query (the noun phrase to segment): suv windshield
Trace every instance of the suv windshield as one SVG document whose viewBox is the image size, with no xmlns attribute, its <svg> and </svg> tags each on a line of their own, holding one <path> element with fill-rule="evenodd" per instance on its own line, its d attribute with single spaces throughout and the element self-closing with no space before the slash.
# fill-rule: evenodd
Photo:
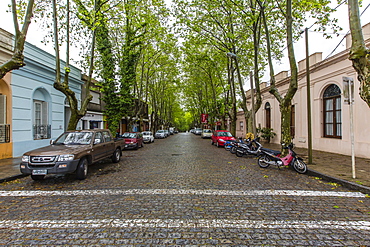
<svg viewBox="0 0 370 247">
<path fill-rule="evenodd" d="M 68 132 L 63 134 L 53 143 L 55 144 L 74 145 L 87 145 L 91 143 L 92 137 L 92 132 Z"/>
</svg>

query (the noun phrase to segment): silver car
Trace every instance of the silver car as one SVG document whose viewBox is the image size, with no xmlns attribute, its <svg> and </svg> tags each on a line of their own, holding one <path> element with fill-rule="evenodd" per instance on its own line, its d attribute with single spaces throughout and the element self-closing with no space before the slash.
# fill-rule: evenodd
<svg viewBox="0 0 370 247">
<path fill-rule="evenodd" d="M 201 135 L 202 131 L 202 129 L 200 128 L 196 128 L 194 133 L 197 135 Z"/>
<path fill-rule="evenodd" d="M 158 130 L 155 134 L 155 138 L 161 138 L 161 139 L 166 137 L 164 130 Z"/>
<path fill-rule="evenodd" d="M 154 142 L 154 137 L 151 131 L 144 131 L 143 133 L 142 131 L 143 138 L 143 142 L 146 143 L 150 143 Z"/>
</svg>

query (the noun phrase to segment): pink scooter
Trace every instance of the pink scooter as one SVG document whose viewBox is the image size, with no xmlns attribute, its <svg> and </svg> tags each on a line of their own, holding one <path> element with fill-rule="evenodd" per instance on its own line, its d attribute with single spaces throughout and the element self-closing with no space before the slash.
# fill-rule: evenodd
<svg viewBox="0 0 370 247">
<path fill-rule="evenodd" d="M 295 171 L 302 174 L 307 172 L 307 166 L 304 162 L 302 158 L 298 157 L 296 153 L 293 150 L 293 145 L 292 143 L 286 147 L 284 147 L 284 149 L 288 149 L 289 153 L 286 157 L 281 157 L 281 153 L 280 151 L 270 150 L 272 149 L 261 148 L 260 151 L 258 161 L 258 165 L 263 168 L 267 168 L 270 165 L 275 165 L 279 168 L 282 166 L 289 166 L 289 165 L 293 167 Z"/>
</svg>

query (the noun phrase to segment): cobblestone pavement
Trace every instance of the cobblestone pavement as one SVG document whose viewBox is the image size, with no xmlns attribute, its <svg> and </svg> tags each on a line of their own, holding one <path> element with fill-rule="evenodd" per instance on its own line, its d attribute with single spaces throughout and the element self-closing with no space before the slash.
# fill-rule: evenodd
<svg viewBox="0 0 370 247">
<path fill-rule="evenodd" d="M 13 246 L 93 245 L 98 246 L 357 246 L 370 246 L 370 198 L 365 194 L 347 189 L 332 183 L 328 183 L 314 177 L 299 174 L 291 169 L 259 168 L 255 159 L 245 157 L 239 158 L 223 149 L 211 145 L 210 140 L 204 139 L 189 133 L 181 133 L 145 146 L 138 150 L 124 151 L 120 163 L 114 164 L 108 160 L 91 166 L 88 178 L 82 181 L 75 180 L 74 175 L 60 176 L 50 176 L 42 181 L 32 181 L 30 176 L 1 184 L 0 193 L 0 245 Z"/>
</svg>

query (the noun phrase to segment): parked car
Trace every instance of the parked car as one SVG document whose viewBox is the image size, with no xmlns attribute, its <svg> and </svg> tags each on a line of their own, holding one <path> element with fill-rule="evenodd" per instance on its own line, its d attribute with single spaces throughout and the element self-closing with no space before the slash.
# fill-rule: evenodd
<svg viewBox="0 0 370 247">
<path fill-rule="evenodd" d="M 143 137 L 144 144 L 145 143 L 150 143 L 154 142 L 154 137 L 152 132 L 150 131 L 144 131 L 143 133 L 142 131 Z"/>
<path fill-rule="evenodd" d="M 202 129 L 200 128 L 196 128 L 194 133 L 197 135 L 201 135 L 202 131 Z"/>
<path fill-rule="evenodd" d="M 203 129 L 201 134 L 201 138 L 204 138 L 202 139 L 207 138 L 211 138 L 212 136 L 212 130 L 210 129 Z"/>
<path fill-rule="evenodd" d="M 170 132 L 168 130 L 164 130 L 165 134 L 166 137 L 170 136 Z"/>
<path fill-rule="evenodd" d="M 86 178 L 88 173 L 88 166 L 101 160 L 107 158 L 111 158 L 114 163 L 120 162 L 121 152 L 125 144 L 123 140 L 119 139 L 114 139 L 108 129 L 94 129 L 92 130 L 80 130 L 68 131 L 60 135 L 56 140 L 52 140 L 49 146 L 40 148 L 24 153 L 20 167 L 21 174 L 30 174 L 33 180 L 41 180 L 48 174 L 63 174 L 74 173 L 76 174 L 76 178 L 81 180 Z"/>
<path fill-rule="evenodd" d="M 211 137 L 211 144 L 214 145 L 214 143 L 217 147 L 221 146 L 224 146 L 225 142 L 228 141 L 232 140 L 236 140 L 229 131 L 225 130 L 218 130 L 214 131 L 212 136 Z"/>
<path fill-rule="evenodd" d="M 142 133 L 138 132 L 126 132 L 120 137 L 123 138 L 125 141 L 125 149 L 138 149 L 139 147 L 143 147 L 143 137 Z"/>
<path fill-rule="evenodd" d="M 164 130 L 157 130 L 157 132 L 155 134 L 155 138 L 157 138 L 161 139 L 166 137 L 165 134 Z"/>
</svg>

